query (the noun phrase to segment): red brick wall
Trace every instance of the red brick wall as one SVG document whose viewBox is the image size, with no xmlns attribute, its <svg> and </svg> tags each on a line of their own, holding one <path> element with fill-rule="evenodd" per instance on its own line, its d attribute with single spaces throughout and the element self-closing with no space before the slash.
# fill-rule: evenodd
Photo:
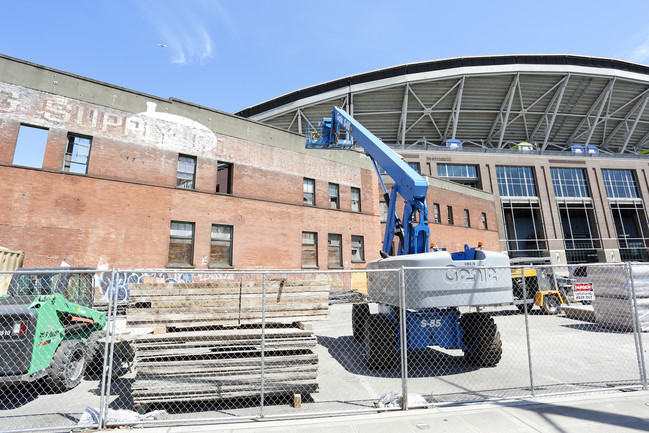
<svg viewBox="0 0 649 433">
<path fill-rule="evenodd" d="M 0 215 L 0 246 L 25 252 L 25 266 L 58 266 L 62 260 L 74 266 L 95 266 L 101 256 L 112 266 L 161 268 L 167 265 L 170 221 L 182 221 L 195 223 L 193 263 L 196 268 L 208 268 L 211 224 L 233 225 L 233 268 L 301 269 L 301 231 L 318 232 L 318 267 L 327 269 L 327 234 L 342 233 L 344 268 L 364 268 L 364 263 L 351 263 L 351 235 L 363 235 L 365 239 L 367 261 L 378 258 L 378 249 L 367 247 L 377 244 L 380 236 L 376 178 L 370 171 L 297 152 L 218 134 L 190 120 L 159 113 L 128 113 L 80 101 L 0 83 L 0 120 L 0 173 L 5 181 L 0 184 L 3 211 Z M 18 131 L 21 123 L 49 128 L 47 145 L 42 169 L 11 166 Z M 87 175 L 75 175 L 61 172 L 69 132 L 93 137 Z M 196 191 L 175 188 L 179 153 L 197 156 Z M 214 194 L 218 160 L 233 163 L 233 195 Z M 318 197 L 316 207 L 303 207 L 302 177 L 315 178 Z M 341 210 L 328 210 L 328 181 L 340 184 Z M 361 188 L 363 213 L 350 212 L 350 190 L 351 186 Z"/>
</svg>

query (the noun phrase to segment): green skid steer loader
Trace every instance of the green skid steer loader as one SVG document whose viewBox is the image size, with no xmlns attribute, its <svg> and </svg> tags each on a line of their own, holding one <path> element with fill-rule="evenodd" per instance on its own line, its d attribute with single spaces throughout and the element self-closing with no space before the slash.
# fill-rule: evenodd
<svg viewBox="0 0 649 433">
<path fill-rule="evenodd" d="M 34 381 L 43 377 L 53 391 L 67 391 L 77 386 L 85 375 L 87 363 L 97 359 L 101 345 L 98 341 L 103 335 L 106 324 L 106 314 L 93 309 L 93 273 L 89 272 L 90 268 L 24 268 L 14 274 L 8 286 L 7 294 L 0 297 L 0 385 Z"/>
</svg>

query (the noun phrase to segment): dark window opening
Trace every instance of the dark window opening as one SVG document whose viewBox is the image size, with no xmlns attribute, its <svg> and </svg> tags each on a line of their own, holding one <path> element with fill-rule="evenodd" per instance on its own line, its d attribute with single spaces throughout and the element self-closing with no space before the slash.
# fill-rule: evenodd
<svg viewBox="0 0 649 433">
<path fill-rule="evenodd" d="M 232 164 L 230 163 L 218 161 L 217 166 L 216 192 L 224 194 L 232 194 Z"/>
</svg>

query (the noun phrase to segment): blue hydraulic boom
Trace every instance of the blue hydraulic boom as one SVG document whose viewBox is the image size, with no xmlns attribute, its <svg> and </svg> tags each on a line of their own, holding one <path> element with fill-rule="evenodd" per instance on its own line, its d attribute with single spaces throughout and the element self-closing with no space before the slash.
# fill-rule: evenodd
<svg viewBox="0 0 649 433">
<path fill-rule="evenodd" d="M 355 139 L 372 161 L 381 183 L 386 203 L 388 207 L 387 224 L 381 254 L 384 258 L 391 254 L 394 237 L 399 239 L 397 255 L 412 254 L 428 252 L 430 234 L 428 224 L 428 211 L 426 201 L 428 182 L 397 154 L 340 107 L 333 107 L 332 118 L 324 118 L 320 125 L 321 131 L 314 130 L 307 134 L 307 149 L 350 149 L 353 145 L 353 141 L 346 138 L 348 135 Z M 384 170 L 394 181 L 394 186 L 390 194 L 382 180 L 380 168 Z M 403 213 L 403 222 L 396 211 L 397 193 L 406 201 Z"/>
</svg>

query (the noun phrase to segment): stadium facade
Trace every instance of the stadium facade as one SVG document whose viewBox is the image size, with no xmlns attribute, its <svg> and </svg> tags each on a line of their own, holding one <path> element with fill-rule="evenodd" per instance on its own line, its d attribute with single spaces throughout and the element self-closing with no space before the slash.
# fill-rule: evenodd
<svg viewBox="0 0 649 433">
<path fill-rule="evenodd" d="M 567 55 L 507 55 L 458 58 L 402 65 L 338 79 L 296 91 L 242 110 L 236 114 L 302 135 L 324 117 L 328 117 L 333 106 L 341 106 L 422 173 L 438 180 L 452 181 L 493 195 L 500 249 L 513 256 L 547 256 L 557 263 L 579 263 L 599 261 L 647 261 L 649 225 L 647 221 L 646 204 L 649 199 L 648 159 L 642 152 L 649 148 L 649 66 L 612 59 Z M 453 224 L 452 216 L 445 214 L 445 206 L 434 206 L 431 221 L 441 224 L 432 228 L 433 240 L 444 223 Z M 445 198 L 443 194 L 429 199 L 434 203 Z"/>
</svg>

